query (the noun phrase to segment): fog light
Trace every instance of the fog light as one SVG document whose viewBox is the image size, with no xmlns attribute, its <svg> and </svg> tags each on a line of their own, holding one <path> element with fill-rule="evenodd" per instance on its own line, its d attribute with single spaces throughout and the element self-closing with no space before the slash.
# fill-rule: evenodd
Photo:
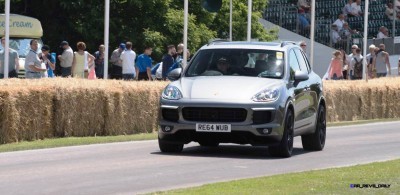
<svg viewBox="0 0 400 195">
<path fill-rule="evenodd" d="M 172 131 L 173 127 L 174 126 L 162 126 L 162 130 L 165 132 L 169 132 Z"/>
<path fill-rule="evenodd" d="M 172 129 L 168 126 L 166 126 L 165 129 L 165 131 L 170 131 Z"/>
<path fill-rule="evenodd" d="M 272 129 L 270 128 L 257 128 L 257 131 L 261 134 L 262 134 L 266 135 L 271 133 L 272 131 Z"/>
<path fill-rule="evenodd" d="M 263 129 L 263 134 L 269 134 L 270 133 L 270 129 Z"/>
</svg>

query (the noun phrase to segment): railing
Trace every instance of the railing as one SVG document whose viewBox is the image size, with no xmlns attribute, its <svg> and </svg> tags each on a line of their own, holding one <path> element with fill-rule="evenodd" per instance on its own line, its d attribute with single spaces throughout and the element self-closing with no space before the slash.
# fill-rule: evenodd
<svg viewBox="0 0 400 195">
<path fill-rule="evenodd" d="M 264 13 L 264 18 L 269 21 L 273 23 L 286 29 L 308 38 L 310 38 L 310 18 L 309 14 L 300 15 L 298 12 L 297 6 L 284 6 L 278 7 L 274 6 L 273 8 L 267 8 Z M 341 41 L 337 44 L 332 44 L 330 35 L 331 31 L 330 27 L 333 22 L 331 19 L 317 18 L 315 32 L 316 30 L 316 36 L 315 40 L 320 43 L 338 49 L 343 49 L 347 52 L 350 52 L 350 45 L 354 44 L 353 37 Z M 301 19 L 300 17 L 308 22 L 309 24 L 305 25 L 300 21 Z"/>
<path fill-rule="evenodd" d="M 352 29 L 356 29 L 359 33 L 354 35 L 347 39 L 342 41 L 338 44 L 332 44 L 330 35 L 331 33 L 331 24 L 336 20 L 337 16 L 341 11 L 347 0 L 316 0 L 316 17 L 315 40 L 320 43 L 338 49 L 344 49 L 348 54 L 350 51 L 351 45 L 355 44 L 363 48 L 362 34 L 364 27 L 364 17 L 355 17 L 346 19 Z M 269 21 L 286 29 L 301 35 L 307 38 L 309 38 L 310 33 L 308 28 L 303 26 L 299 21 L 299 17 L 297 5 L 290 0 L 269 0 L 269 6 L 264 13 L 264 18 Z M 390 35 L 400 36 L 400 21 L 395 22 L 388 20 L 385 14 L 385 10 L 383 0 L 376 0 L 378 1 L 371 2 L 368 26 L 368 38 L 371 39 L 377 35 L 380 26 L 384 26 L 388 28 Z M 397 28 L 393 32 L 393 23 Z M 397 50 L 392 49 L 395 54 Z M 361 6 L 363 10 L 363 1 Z M 387 40 L 385 43 L 390 44 Z"/>
</svg>

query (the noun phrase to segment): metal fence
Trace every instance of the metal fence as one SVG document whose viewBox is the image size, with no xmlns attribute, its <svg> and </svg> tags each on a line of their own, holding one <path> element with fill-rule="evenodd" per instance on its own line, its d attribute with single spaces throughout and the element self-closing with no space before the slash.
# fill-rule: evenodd
<svg viewBox="0 0 400 195">
<path fill-rule="evenodd" d="M 315 40 L 318 42 L 337 49 L 344 49 L 348 54 L 350 51 L 351 45 L 355 44 L 362 48 L 363 47 L 362 34 L 364 27 L 364 17 L 350 17 L 346 19 L 351 29 L 356 29 L 359 33 L 352 34 L 350 38 L 342 39 L 339 43 L 333 44 L 331 39 L 332 25 L 342 11 L 342 9 L 347 2 L 347 0 L 316 0 L 316 17 Z M 301 20 L 296 3 L 298 1 L 286 0 L 270 0 L 269 4 L 264 13 L 264 18 L 269 21 L 286 29 L 292 31 L 305 37 L 310 39 L 310 32 L 309 28 L 302 25 Z M 368 38 L 371 39 L 368 43 L 378 41 L 372 39 L 378 35 L 379 27 L 383 26 L 387 27 L 391 36 L 400 36 L 400 28 L 392 28 L 395 27 L 400 27 L 400 21 L 392 22 L 394 21 L 389 20 L 385 14 L 385 0 L 378 0 L 370 2 L 370 12 L 368 24 Z M 390 47 L 393 54 L 400 54 L 396 48 L 397 44 L 393 44 L 393 38 L 383 41 L 389 50 Z M 364 11 L 364 1 L 361 6 Z M 306 14 L 308 21 L 310 16 Z"/>
</svg>

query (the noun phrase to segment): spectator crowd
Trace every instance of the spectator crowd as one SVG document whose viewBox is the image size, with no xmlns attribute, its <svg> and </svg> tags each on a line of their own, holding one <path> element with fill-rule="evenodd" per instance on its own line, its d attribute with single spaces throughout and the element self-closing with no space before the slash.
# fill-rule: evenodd
<svg viewBox="0 0 400 195">
<path fill-rule="evenodd" d="M 32 39 L 29 44 L 30 47 L 25 59 L 25 64 L 23 64 L 25 72 L 25 78 L 30 79 L 37 79 L 57 76 L 66 77 L 82 78 L 91 79 L 104 78 L 104 63 L 105 49 L 105 45 L 100 45 L 97 51 L 92 54 L 86 51 L 86 45 L 83 41 L 76 44 L 77 51 L 73 51 L 70 45 L 67 41 L 62 41 L 59 47 L 63 50 L 61 54 L 57 56 L 50 52 L 50 47 L 44 44 L 40 49 L 38 40 Z M 184 45 L 180 43 L 177 51 L 174 45 L 168 45 L 166 54 L 162 57 L 162 62 L 153 67 L 153 61 L 151 57 L 152 53 L 152 47 L 146 46 L 142 54 L 137 55 L 133 48 L 132 42 L 128 42 L 124 43 L 120 43 L 118 47 L 113 51 L 110 57 L 111 70 L 109 75 L 112 79 L 135 80 L 166 80 L 168 72 L 172 71 L 173 69 L 181 67 L 183 56 L 183 51 Z M 18 52 L 11 48 L 9 50 L 9 78 L 17 78 L 20 70 L 19 57 Z M 0 50 L 0 78 L 4 78 L 4 50 Z M 5 42 L 5 38 L 1 38 L 1 43 L 4 49 Z M 56 57 L 59 63 L 56 67 Z M 154 76 L 157 71 L 161 74 Z M 57 67 L 59 71 L 56 72 Z"/>
<path fill-rule="evenodd" d="M 339 80 L 345 79 L 346 80 L 358 80 L 363 78 L 363 73 L 366 73 L 367 78 L 370 79 L 384 77 L 391 75 L 391 66 L 389 58 L 389 53 L 384 49 L 386 49 L 384 44 L 380 44 L 378 47 L 373 44 L 369 46 L 369 53 L 365 56 L 366 62 L 366 70 L 363 69 L 363 62 L 364 58 L 361 54 L 361 49 L 356 45 L 352 45 L 351 49 L 352 51 L 348 56 L 344 50 L 337 50 L 333 52 L 333 57 L 329 65 L 327 72 L 324 77 L 324 79 Z M 399 57 L 398 66 L 398 75 L 400 75 L 400 59 Z"/>
<path fill-rule="evenodd" d="M 362 65 L 363 57 L 361 54 L 361 49 L 356 45 L 352 45 L 350 55 L 346 54 L 352 35 L 360 33 L 356 30 L 351 28 L 349 24 L 346 20 L 352 17 L 363 17 L 363 11 L 361 8 L 361 0 L 348 0 L 338 17 L 331 25 L 331 29 L 329 34 L 331 45 L 339 50 L 334 51 L 326 77 L 327 79 L 362 79 L 362 71 L 366 71 L 369 78 L 383 77 L 391 73 L 389 58 L 389 54 L 385 51 L 385 45 L 380 43 L 379 48 L 372 44 L 369 48 L 370 53 L 366 56 L 367 62 L 367 70 L 362 70 Z M 24 66 L 26 78 L 37 78 L 54 77 L 56 68 L 56 57 L 59 62 L 59 76 L 65 77 L 84 78 L 91 79 L 104 78 L 104 63 L 105 49 L 105 45 L 100 45 L 97 51 L 92 54 L 86 51 L 86 45 L 83 41 L 76 44 L 77 51 L 74 52 L 67 41 L 62 41 L 60 46 L 63 50 L 62 54 L 57 56 L 52 55 L 49 46 L 44 45 L 38 50 L 39 45 L 37 40 L 30 41 L 30 49 L 26 57 Z M 167 80 L 167 73 L 181 66 L 183 58 L 183 44 L 173 45 L 168 45 L 161 62 L 153 66 L 152 53 L 152 47 L 148 46 L 144 47 L 144 51 L 138 56 L 134 50 L 132 42 L 120 43 L 110 56 L 111 69 L 109 77 L 113 79 L 136 80 Z M 297 0 L 298 16 L 298 23 L 303 32 L 309 33 L 310 27 L 310 17 L 311 5 L 310 0 Z M 18 73 L 20 68 L 18 52 L 10 48 L 9 51 L 9 78 L 18 77 Z M 394 5 L 390 2 L 387 3 L 385 13 L 388 19 L 395 20 L 400 20 L 400 0 L 397 0 Z M 376 36 L 378 38 L 385 38 L 389 37 L 389 31 L 385 26 L 381 26 Z M 0 78 L 4 78 L 4 51 L 0 51 Z M 306 43 L 302 42 L 301 46 L 305 49 Z M 1 43 L 4 49 L 4 38 L 2 38 Z"/>
<path fill-rule="evenodd" d="M 385 49 L 385 44 L 380 44 L 377 48 L 374 44 L 369 46 L 369 53 L 366 57 L 367 66 L 367 70 L 363 70 L 363 57 L 361 54 L 361 49 L 356 45 L 351 45 L 351 37 L 356 34 L 361 34 L 356 30 L 351 28 L 347 20 L 348 19 L 354 17 L 363 17 L 364 14 L 361 8 L 361 0 L 348 0 L 342 9 L 342 13 L 338 15 L 338 17 L 331 25 L 329 34 L 331 46 L 337 49 L 333 54 L 328 70 L 324 77 L 327 79 L 339 80 L 344 79 L 356 80 L 362 78 L 365 71 L 368 78 L 375 78 L 384 77 L 391 74 L 391 65 L 389 59 L 389 53 Z M 308 14 L 310 11 L 312 6 L 309 0 L 297 0 L 298 16 L 298 24 L 302 31 L 309 31 L 310 27 L 310 19 Z M 388 1 L 385 7 L 385 14 L 388 20 L 400 20 L 400 0 L 396 0 L 394 6 L 392 1 Z M 386 38 L 390 37 L 388 28 L 384 26 L 380 26 L 378 32 L 377 30 L 376 38 Z M 306 45 L 304 41 L 299 44 L 305 50 Z M 351 51 L 349 55 L 346 54 L 349 46 L 351 46 Z M 399 76 L 400 74 L 400 58 L 398 63 L 399 69 Z"/>
<path fill-rule="evenodd" d="M 361 7 L 362 1 L 360 0 L 348 0 L 346 4 L 342 8 L 341 12 L 336 20 L 330 25 L 329 42 L 331 46 L 337 49 L 343 49 L 348 52 L 352 43 L 352 39 L 353 35 L 358 35 L 359 38 L 363 35 L 360 32 L 362 29 L 357 30 L 351 26 L 348 22 L 349 18 L 363 18 L 364 12 Z M 310 0 L 297 0 L 297 8 L 298 12 L 297 17 L 297 23 L 298 25 L 297 32 L 302 35 L 308 37 L 310 29 L 311 22 L 310 11 L 312 7 Z M 392 0 L 388 0 L 385 6 L 386 10 L 385 11 L 386 19 L 393 21 L 394 20 L 400 20 L 400 0 L 396 0 L 393 6 Z M 374 37 L 379 38 L 386 38 L 390 37 L 388 28 L 384 26 L 380 26 L 380 27 L 376 29 L 376 33 Z M 352 21 L 363 21 L 359 20 L 356 19 Z"/>
</svg>

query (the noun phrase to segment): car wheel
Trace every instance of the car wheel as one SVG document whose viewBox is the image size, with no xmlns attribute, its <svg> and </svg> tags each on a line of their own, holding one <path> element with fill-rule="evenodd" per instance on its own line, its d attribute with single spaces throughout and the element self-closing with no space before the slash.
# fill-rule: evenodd
<svg viewBox="0 0 400 195">
<path fill-rule="evenodd" d="M 158 139 L 159 147 L 161 151 L 161 152 L 170 153 L 178 153 L 182 152 L 183 148 L 183 145 L 185 144 L 177 144 L 169 143 L 164 141 L 159 138 Z"/>
<path fill-rule="evenodd" d="M 206 141 L 199 141 L 198 144 L 199 142 L 200 146 L 205 147 L 218 147 L 219 145 L 219 143 L 218 142 Z"/>
<path fill-rule="evenodd" d="M 318 112 L 316 126 L 315 132 L 312 134 L 307 135 L 303 135 L 301 136 L 303 148 L 304 150 L 319 151 L 323 149 L 325 144 L 326 136 L 326 113 L 325 108 L 324 106 L 320 106 L 318 110 Z"/>
<path fill-rule="evenodd" d="M 293 112 L 289 109 L 285 118 L 284 129 L 284 131 L 283 136 L 278 146 L 272 146 L 268 147 L 268 152 L 269 150 L 270 155 L 278 157 L 290 157 L 292 153 L 293 148 L 294 128 L 294 119 Z"/>
</svg>

